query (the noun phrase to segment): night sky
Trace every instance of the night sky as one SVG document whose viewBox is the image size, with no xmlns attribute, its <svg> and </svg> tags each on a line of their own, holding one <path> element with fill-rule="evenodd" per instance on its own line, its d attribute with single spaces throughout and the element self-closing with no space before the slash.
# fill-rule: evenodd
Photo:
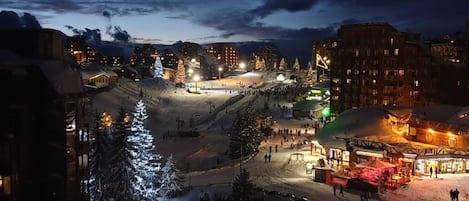
<svg viewBox="0 0 469 201">
<path fill-rule="evenodd" d="M 34 17 L 43 28 L 51 28 L 60 30 L 68 35 L 81 34 L 99 29 L 103 40 L 115 40 L 127 42 L 140 42 L 166 44 L 170 44 L 180 40 L 199 43 L 280 40 L 285 41 L 292 40 L 310 45 L 313 40 L 335 35 L 337 28 L 342 24 L 365 22 L 389 22 L 400 31 L 413 32 L 419 32 L 428 37 L 452 34 L 458 31 L 462 31 L 466 20 L 469 15 L 469 2 L 465 0 L 449 0 L 445 1 L 425 0 L 396 0 L 392 1 L 372 0 L 240 0 L 233 1 L 222 0 L 0 0 L 0 10 L 15 11 L 18 15 L 20 20 L 11 22 L 12 16 L 0 15 L 0 27 L 17 22 L 22 26 L 35 25 Z M 23 17 L 25 12 L 31 14 Z"/>
</svg>

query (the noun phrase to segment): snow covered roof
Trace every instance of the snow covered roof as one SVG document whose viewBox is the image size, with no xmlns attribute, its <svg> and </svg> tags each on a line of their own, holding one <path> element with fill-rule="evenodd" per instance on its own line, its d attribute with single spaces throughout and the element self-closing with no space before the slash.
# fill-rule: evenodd
<svg viewBox="0 0 469 201">
<path fill-rule="evenodd" d="M 323 102 L 320 100 L 313 100 L 309 101 L 302 101 L 298 102 L 293 105 L 293 110 L 306 111 L 311 111 L 309 110 L 316 111 L 321 110 L 323 107 L 319 104 Z"/>
<path fill-rule="evenodd" d="M 390 144 L 401 143 L 405 143 L 409 142 L 400 135 L 393 132 L 388 122 L 388 118 L 389 112 L 383 108 L 375 107 L 370 108 L 350 109 L 340 114 L 334 121 L 327 124 L 321 129 L 315 137 L 321 145 L 339 148 L 345 148 L 345 141 L 341 138 L 359 138 L 374 141 L 382 142 Z"/>
<path fill-rule="evenodd" d="M 83 87 L 81 79 L 79 73 L 72 70 L 71 66 L 60 60 L 44 60 L 30 59 L 19 56 L 9 51 L 5 50 L 0 50 L 0 64 L 11 66 L 13 68 L 23 66 L 23 67 L 28 66 L 26 67 L 34 66 L 40 68 L 43 73 L 48 80 L 55 89 L 57 93 L 64 95 L 71 94 L 78 94 L 83 93 Z"/>
<path fill-rule="evenodd" d="M 403 145 L 413 147 L 427 147 L 429 145 L 408 141 L 399 133 L 393 131 L 392 126 L 389 120 L 390 115 L 401 119 L 408 120 L 412 114 L 415 118 L 419 118 L 431 121 L 440 122 L 450 124 L 455 124 L 461 126 L 469 126 L 469 106 L 463 107 L 447 105 L 436 105 L 432 106 L 409 108 L 398 108 L 374 107 L 355 109 L 350 109 L 340 114 L 334 121 L 327 124 L 319 131 L 315 137 L 321 145 L 338 148 L 345 149 L 345 139 L 361 139 L 376 142 L 381 142 L 392 145 Z M 400 123 L 407 123 L 405 122 L 397 122 Z"/>
</svg>

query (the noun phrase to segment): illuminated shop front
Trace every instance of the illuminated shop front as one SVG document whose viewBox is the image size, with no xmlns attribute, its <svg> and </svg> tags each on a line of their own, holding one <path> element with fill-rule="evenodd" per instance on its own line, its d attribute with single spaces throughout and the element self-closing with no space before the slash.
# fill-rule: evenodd
<svg viewBox="0 0 469 201">
<path fill-rule="evenodd" d="M 430 174 L 430 167 L 434 173 L 437 168 L 439 173 L 443 174 L 448 173 L 465 173 L 469 172 L 469 159 L 463 158 L 449 157 L 445 157 L 447 158 L 430 158 L 426 159 L 424 158 L 420 158 L 416 160 L 415 165 L 416 171 L 426 174 Z"/>
</svg>

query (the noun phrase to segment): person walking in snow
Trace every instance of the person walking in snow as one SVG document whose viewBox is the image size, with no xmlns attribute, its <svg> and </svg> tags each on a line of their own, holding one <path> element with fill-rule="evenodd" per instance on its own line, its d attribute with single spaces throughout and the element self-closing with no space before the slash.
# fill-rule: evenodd
<svg viewBox="0 0 469 201">
<path fill-rule="evenodd" d="M 433 168 L 431 166 L 429 170 L 430 174 L 430 179 L 432 176 L 433 172 Z"/>
<path fill-rule="evenodd" d="M 459 201 L 459 193 L 458 189 L 455 189 L 454 193 L 454 197 L 455 201 Z"/>
<path fill-rule="evenodd" d="M 271 153 L 270 155 L 269 153 L 268 158 L 269 164 L 271 161 Z"/>
<path fill-rule="evenodd" d="M 272 146 L 269 146 L 269 151 L 271 154 L 272 150 Z"/>
<path fill-rule="evenodd" d="M 275 148 L 275 152 L 279 151 L 278 150 L 278 145 L 276 143 Z"/>
<path fill-rule="evenodd" d="M 265 159 L 265 164 L 267 162 L 268 154 L 267 156 L 267 152 L 264 157 Z"/>
</svg>

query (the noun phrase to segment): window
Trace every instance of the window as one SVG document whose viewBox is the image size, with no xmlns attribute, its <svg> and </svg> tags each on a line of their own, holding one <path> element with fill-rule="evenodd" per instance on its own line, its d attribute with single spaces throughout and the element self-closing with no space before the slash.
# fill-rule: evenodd
<svg viewBox="0 0 469 201">
<path fill-rule="evenodd" d="M 372 89 L 372 95 L 377 95 L 378 94 L 378 90 L 376 89 Z"/>
<path fill-rule="evenodd" d="M 6 176 L 0 175 L 0 198 L 2 194 L 3 195 L 10 195 L 11 193 L 11 178 L 10 176 Z"/>
<path fill-rule="evenodd" d="M 347 69 L 347 75 L 350 75 L 352 71 L 350 70 L 352 69 Z"/>
<path fill-rule="evenodd" d="M 401 70 L 398 71 L 399 76 L 404 76 L 405 72 L 405 71 L 401 69 Z"/>
<path fill-rule="evenodd" d="M 333 77 L 332 82 L 338 84 L 336 83 L 340 83 L 340 78 L 334 78 Z"/>
<path fill-rule="evenodd" d="M 389 103 L 389 101 L 387 100 L 383 100 L 383 105 L 387 106 Z"/>
<path fill-rule="evenodd" d="M 388 56 L 389 55 L 389 51 L 390 50 L 386 49 L 384 51 L 384 56 Z"/>
<path fill-rule="evenodd" d="M 397 49 L 394 49 L 394 55 L 397 56 L 398 56 L 399 52 L 399 49 L 395 48 Z"/>
<path fill-rule="evenodd" d="M 374 69 L 371 71 L 373 76 L 377 76 L 378 74 L 378 70 L 376 69 Z"/>
<path fill-rule="evenodd" d="M 390 38 L 390 44 L 392 47 L 394 43 L 394 39 L 392 38 Z"/>
<path fill-rule="evenodd" d="M 372 102 L 372 104 L 377 105 L 378 104 L 378 100 L 377 99 L 373 99 Z"/>
<path fill-rule="evenodd" d="M 355 57 L 358 57 L 359 55 L 359 49 L 356 49 L 355 52 Z"/>
<path fill-rule="evenodd" d="M 337 101 L 339 100 L 339 96 L 332 96 L 332 100 Z"/>
<path fill-rule="evenodd" d="M 376 84 L 377 81 L 374 79 L 372 81 L 373 84 Z"/>
<path fill-rule="evenodd" d="M 419 85 L 419 81 L 417 80 L 416 81 L 415 79 L 414 84 L 417 88 Z"/>
<path fill-rule="evenodd" d="M 351 83 L 351 79 L 349 77 L 346 81 L 347 84 L 350 84 Z"/>
</svg>

